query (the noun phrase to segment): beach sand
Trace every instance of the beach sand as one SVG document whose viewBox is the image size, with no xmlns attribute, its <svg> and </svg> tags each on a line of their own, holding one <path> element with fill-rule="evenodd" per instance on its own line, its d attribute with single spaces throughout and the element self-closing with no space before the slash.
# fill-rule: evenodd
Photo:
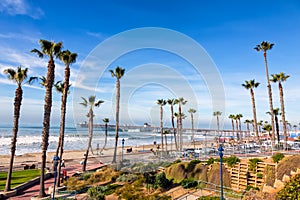
<svg viewBox="0 0 300 200">
<path fill-rule="evenodd" d="M 124 158 L 130 160 L 134 162 L 151 161 L 151 159 L 155 159 L 154 153 L 149 150 L 152 149 L 156 151 L 157 146 L 151 145 L 143 145 L 139 146 L 125 146 L 123 150 L 123 154 Z M 34 165 L 39 167 L 41 162 L 41 153 L 25 153 L 27 154 L 19 155 L 15 156 L 14 161 L 14 170 L 22 170 L 26 165 L 30 166 Z M 103 150 L 101 155 L 97 154 L 99 152 L 94 148 L 93 150 L 94 155 L 90 152 L 88 159 L 88 163 L 98 163 L 100 162 L 108 164 L 112 162 L 113 152 L 114 154 L 114 148 L 107 148 Z M 65 165 L 71 165 L 80 163 L 84 158 L 85 150 L 66 150 L 63 154 L 63 158 L 65 162 Z M 0 171 L 7 171 L 9 164 L 10 155 L 0 155 Z M 55 152 L 47 152 L 47 165 L 51 170 L 52 162 Z M 122 152 L 122 147 L 118 147 L 117 154 L 117 160 L 121 160 Z M 190 144 L 184 146 L 190 148 L 194 146 Z M 171 148 L 171 144 L 168 144 L 168 150 L 172 149 Z M 129 149 L 132 148 L 132 152 L 127 152 L 127 149 Z M 196 146 L 197 147 L 201 146 L 201 143 L 197 143 Z M 172 148 L 174 151 L 175 147 L 173 143 Z"/>
</svg>

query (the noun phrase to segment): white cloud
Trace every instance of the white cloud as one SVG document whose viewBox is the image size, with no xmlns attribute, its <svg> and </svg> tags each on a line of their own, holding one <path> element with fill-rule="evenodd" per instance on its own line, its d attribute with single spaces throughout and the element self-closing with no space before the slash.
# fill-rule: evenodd
<svg viewBox="0 0 300 200">
<path fill-rule="evenodd" d="M 34 19 L 38 19 L 44 15 L 44 13 L 41 9 L 37 7 L 33 7 L 25 0 L 1 0 L 0 3 L 0 12 L 4 12 L 8 14 L 13 16 L 18 15 L 26 15 L 31 17 Z"/>
</svg>

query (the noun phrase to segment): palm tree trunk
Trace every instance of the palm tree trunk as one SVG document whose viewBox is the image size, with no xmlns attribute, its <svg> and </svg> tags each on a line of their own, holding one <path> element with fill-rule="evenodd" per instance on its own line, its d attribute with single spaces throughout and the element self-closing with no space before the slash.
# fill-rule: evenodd
<svg viewBox="0 0 300 200">
<path fill-rule="evenodd" d="M 235 120 L 231 119 L 232 127 L 232 136 L 234 136 L 235 129 L 234 128 L 234 121 Z"/>
<path fill-rule="evenodd" d="M 161 149 L 163 150 L 164 149 L 163 136 L 163 109 L 161 104 L 160 107 L 160 125 L 161 139 Z"/>
<path fill-rule="evenodd" d="M 252 102 L 253 118 L 254 122 L 252 123 L 254 123 L 254 127 L 258 143 L 261 144 L 260 139 L 259 141 L 259 137 L 257 123 L 256 108 L 255 103 L 255 99 L 253 89 L 250 89 L 251 98 Z"/>
<path fill-rule="evenodd" d="M 168 151 L 167 146 L 167 134 L 163 134 L 165 135 L 165 147 L 166 153 Z"/>
<path fill-rule="evenodd" d="M 267 61 L 266 52 L 264 52 L 264 59 L 266 71 L 267 81 L 268 93 L 269 97 L 269 101 L 271 117 L 272 134 L 273 145 L 275 142 L 275 134 L 274 115 L 273 106 L 272 95 L 272 91 L 270 83 L 269 75 L 268 70 L 268 65 Z"/>
<path fill-rule="evenodd" d="M 275 119 L 276 133 L 277 137 L 278 147 L 279 147 L 280 140 L 279 127 L 279 123 L 277 115 L 275 115 Z"/>
<path fill-rule="evenodd" d="M 287 147 L 287 129 L 285 117 L 285 108 L 284 103 L 283 92 L 283 88 L 280 82 L 279 83 L 279 88 L 280 96 L 280 100 L 282 115 L 283 129 L 284 135 L 285 147 Z"/>
<path fill-rule="evenodd" d="M 183 145 L 182 129 L 182 116 L 181 109 L 181 105 L 179 102 L 179 122 L 178 120 L 179 124 L 179 128 L 180 142 L 180 151 L 182 151 Z"/>
<path fill-rule="evenodd" d="M 52 104 L 52 90 L 55 74 L 55 65 L 53 59 L 50 59 L 48 63 L 48 69 L 46 79 L 46 92 L 45 96 L 44 115 L 43 121 L 42 138 L 42 157 L 41 155 L 42 160 L 41 165 L 40 181 L 40 185 L 39 198 L 44 197 L 46 196 L 44 184 L 44 176 L 46 165 L 46 156 L 47 150 L 49 143 L 49 138 L 50 120 Z"/>
<path fill-rule="evenodd" d="M 191 112 L 191 117 L 192 131 L 192 141 L 194 144 L 194 149 L 195 147 L 194 134 L 194 122 L 193 115 Z"/>
<path fill-rule="evenodd" d="M 120 93 L 120 81 L 121 80 L 117 79 L 116 84 L 116 126 L 115 130 L 116 128 L 115 141 L 115 145 L 113 159 L 112 163 L 116 163 L 117 148 L 118 144 L 119 130 L 119 109 Z"/>
<path fill-rule="evenodd" d="M 85 154 L 82 170 L 85 171 L 86 171 L 87 160 L 88 160 L 89 149 L 91 149 L 91 146 L 93 134 L 93 119 L 94 115 L 93 114 L 92 106 L 91 104 L 90 110 L 88 116 L 89 114 L 89 131 L 88 146 Z"/>
<path fill-rule="evenodd" d="M 16 148 L 17 137 L 19 121 L 21 104 L 22 100 L 22 96 L 23 92 L 21 86 L 18 86 L 18 87 L 15 92 L 14 107 L 14 125 L 12 133 L 11 148 L 11 153 L 9 166 L 7 178 L 6 182 L 5 191 L 7 192 L 11 190 L 12 168 L 13 170 L 14 159 Z"/>
<path fill-rule="evenodd" d="M 107 143 L 108 131 L 108 125 L 109 124 L 105 123 L 105 139 L 103 147 L 100 151 L 99 155 L 100 153 L 100 157 L 102 152 L 105 148 Z"/>
<path fill-rule="evenodd" d="M 175 129 L 174 118 L 174 114 L 173 105 L 171 105 L 171 115 L 172 123 L 172 127 L 174 138 L 175 145 L 176 151 L 178 151 L 177 138 Z"/>
<path fill-rule="evenodd" d="M 64 140 L 65 126 L 66 107 L 67 103 L 67 99 L 69 88 L 69 84 L 70 70 L 69 65 L 66 65 L 65 71 L 65 75 L 64 86 L 62 97 L 61 113 L 60 130 L 59 143 L 57 148 L 56 155 L 57 157 L 58 155 L 58 150 L 59 152 L 59 157 L 58 172 L 57 181 L 56 181 L 58 188 L 60 185 L 60 181 L 59 181 L 61 169 L 61 165 L 63 153 Z"/>
</svg>

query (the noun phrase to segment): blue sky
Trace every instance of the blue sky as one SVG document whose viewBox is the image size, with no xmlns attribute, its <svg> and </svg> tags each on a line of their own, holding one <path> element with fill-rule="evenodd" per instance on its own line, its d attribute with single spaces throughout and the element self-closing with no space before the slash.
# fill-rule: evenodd
<svg viewBox="0 0 300 200">
<path fill-rule="evenodd" d="M 38 39 L 45 39 L 57 42 L 62 41 L 65 49 L 78 53 L 78 60 L 72 67 L 71 81 L 73 88 L 69 98 L 67 120 L 69 125 L 86 120 L 86 110 L 79 105 L 81 95 L 87 97 L 93 94 L 106 102 L 96 109 L 96 121 L 100 122 L 102 118 L 107 117 L 114 123 L 114 95 L 115 80 L 108 71 L 119 65 L 127 70 L 121 81 L 123 96 L 121 104 L 121 124 L 140 124 L 147 122 L 155 125 L 159 125 L 159 110 L 155 100 L 162 98 L 174 98 L 182 96 L 188 101 L 183 110 L 188 116 L 185 121 L 185 127 L 190 126 L 190 118 L 187 112 L 189 108 L 196 108 L 195 120 L 198 127 L 206 128 L 216 126 L 212 113 L 221 103 L 225 105 L 223 112 L 225 127 L 230 128 L 229 114 L 243 113 L 243 120 L 252 118 L 250 94 L 240 85 L 246 80 L 254 79 L 262 84 L 255 91 L 258 119 L 269 120 L 269 116 L 265 114 L 269 109 L 263 55 L 254 51 L 253 47 L 265 40 L 275 43 L 274 48 L 268 53 L 269 69 L 270 74 L 282 72 L 292 75 L 284 85 L 287 119 L 293 124 L 299 124 L 299 103 L 300 97 L 298 86 L 300 71 L 300 54 L 298 48 L 300 41 L 300 1 L 283 1 L 220 1 L 216 0 L 212 1 L 160 1 L 156 0 L 148 1 L 129 0 L 125 1 L 57 1 L 1 0 L 0 5 L 0 120 L 2 125 L 12 124 L 14 91 L 15 87 L 2 72 L 6 67 L 15 67 L 21 65 L 30 69 L 30 75 L 37 76 L 45 75 L 47 62 L 30 53 L 32 48 L 39 48 Z M 216 79 L 216 85 L 207 82 L 207 76 L 196 70 L 189 60 L 167 49 L 147 48 L 137 49 L 115 56 L 113 60 L 106 60 L 101 55 L 113 55 L 121 49 L 129 46 L 135 38 L 117 43 L 110 43 L 116 38 L 122 39 L 131 30 L 137 30 L 138 38 L 145 27 L 162 28 L 174 37 L 161 41 L 164 45 L 168 44 L 170 48 L 182 45 L 183 52 L 189 50 L 187 43 L 182 44 L 174 39 L 178 34 L 199 45 L 203 48 L 199 55 L 211 60 L 211 65 Z M 44 90 L 38 85 L 24 87 L 24 98 L 21 113 L 21 124 L 42 124 Z M 54 92 L 53 102 L 52 125 L 59 125 L 60 103 L 60 95 Z M 216 87 L 224 88 L 225 99 L 213 99 L 211 88 Z M 56 61 L 56 80 L 63 80 L 63 64 Z M 274 107 L 279 107 L 278 86 L 272 83 Z M 165 107 L 165 124 L 170 126 L 169 107 Z M 163 36 L 156 32 L 153 41 L 159 41 Z M 222 86 L 218 81 L 221 77 Z M 196 53 L 191 50 L 189 54 Z"/>
</svg>

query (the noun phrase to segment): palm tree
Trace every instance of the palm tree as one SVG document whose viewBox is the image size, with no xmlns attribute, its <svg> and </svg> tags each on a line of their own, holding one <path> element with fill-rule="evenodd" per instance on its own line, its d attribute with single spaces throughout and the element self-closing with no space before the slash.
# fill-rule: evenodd
<svg viewBox="0 0 300 200">
<path fill-rule="evenodd" d="M 60 174 L 61 169 L 61 165 L 63 153 L 64 136 L 65 128 L 65 118 L 66 112 L 67 98 L 69 91 L 70 86 L 69 82 L 70 76 L 70 66 L 71 64 L 76 62 L 77 57 L 77 53 L 72 53 L 68 50 L 66 50 L 61 52 L 59 56 L 60 60 L 64 62 L 65 66 L 63 87 L 61 87 L 62 91 L 62 97 L 61 102 L 62 100 L 61 109 L 61 115 L 60 128 L 60 132 L 59 141 L 56 153 L 56 156 L 58 156 L 58 151 L 60 152 L 59 155 L 58 174 Z M 59 176 L 57 177 L 58 181 L 57 182 L 58 186 L 60 185 Z"/>
<path fill-rule="evenodd" d="M 178 110 L 179 118 L 178 123 L 179 123 L 178 125 L 179 129 L 180 145 L 180 150 L 182 150 L 183 141 L 182 132 L 182 118 L 183 120 L 182 112 L 182 108 L 181 106 L 186 104 L 188 102 L 182 97 L 179 98 L 175 100 L 175 104 L 178 104 Z"/>
<path fill-rule="evenodd" d="M 36 53 L 41 59 L 45 56 L 49 57 L 47 69 L 46 81 L 46 85 L 44 111 L 43 123 L 42 136 L 42 146 L 41 144 L 42 152 L 41 172 L 40 175 L 40 183 L 39 198 L 44 197 L 46 196 L 44 184 L 44 176 L 46 165 L 46 153 L 48 148 L 49 142 L 49 138 L 50 120 L 52 104 L 52 89 L 54 81 L 55 75 L 55 66 L 54 57 L 58 57 L 60 54 L 62 47 L 62 42 L 56 43 L 45 40 L 40 40 L 39 43 L 40 43 L 41 51 L 37 49 L 34 49 L 30 51 L 34 53 Z"/>
<path fill-rule="evenodd" d="M 221 116 L 222 112 L 218 111 L 214 111 L 216 112 L 213 112 L 213 116 L 216 116 L 217 122 L 217 128 L 218 134 L 217 132 L 219 138 L 220 127 L 219 122 L 219 116 Z M 219 141 L 217 142 L 220 142 L 220 138 Z"/>
<path fill-rule="evenodd" d="M 89 152 L 90 148 L 92 152 L 92 146 L 91 146 L 93 134 L 93 117 L 94 119 L 93 108 L 95 107 L 99 107 L 105 101 L 101 100 L 96 101 L 96 96 L 90 96 L 88 99 L 88 100 L 83 97 L 82 98 L 83 102 L 79 103 L 85 107 L 89 107 L 89 111 L 87 115 L 88 119 L 89 117 L 89 122 L 88 126 L 89 132 L 88 144 L 86 152 L 84 155 L 85 156 L 84 158 L 82 170 L 85 171 L 86 171 L 86 165 L 88 157 Z"/>
<path fill-rule="evenodd" d="M 280 142 L 279 128 L 279 124 L 278 115 L 280 114 L 279 112 L 279 108 L 274 108 L 273 110 L 275 121 L 275 125 L 277 138 L 278 146 Z M 266 114 L 270 114 L 268 115 L 272 114 L 270 112 L 266 112 Z"/>
<path fill-rule="evenodd" d="M 259 128 L 259 132 L 261 132 L 261 128 L 263 125 L 263 120 L 261 120 L 257 122 L 258 128 Z"/>
<path fill-rule="evenodd" d="M 267 131 L 269 135 L 270 138 L 271 136 L 272 126 L 270 124 L 266 123 L 263 125 L 263 130 Z"/>
<path fill-rule="evenodd" d="M 244 116 L 241 114 L 237 114 L 237 118 L 239 122 L 239 131 L 241 131 L 241 118 Z"/>
<path fill-rule="evenodd" d="M 253 121 L 248 119 L 247 119 L 243 122 L 246 124 L 247 130 L 247 139 L 249 142 L 250 130 L 249 124 L 253 124 L 254 120 Z"/>
<path fill-rule="evenodd" d="M 234 135 L 235 130 L 234 127 L 234 120 L 235 116 L 236 115 L 230 114 L 228 118 L 231 119 L 232 129 L 232 134 Z"/>
<path fill-rule="evenodd" d="M 196 113 L 196 110 L 192 108 L 191 108 L 187 111 L 190 113 L 191 117 L 192 132 L 192 141 L 194 144 L 195 146 L 194 135 L 194 119 L 193 114 Z"/>
<path fill-rule="evenodd" d="M 251 99 L 252 103 L 252 109 L 253 113 L 254 127 L 255 131 L 258 142 L 260 143 L 258 131 L 257 122 L 256 110 L 255 101 L 254 93 L 253 89 L 258 87 L 260 83 L 259 82 L 255 82 L 254 78 L 253 80 L 249 80 L 249 81 L 246 80 L 244 84 L 241 85 L 245 88 L 245 89 L 250 90 Z"/>
<path fill-rule="evenodd" d="M 4 73 L 7 74 L 9 79 L 17 83 L 17 87 L 15 92 L 14 107 L 14 124 L 12 132 L 11 147 L 11 151 L 9 167 L 8 172 L 5 189 L 5 193 L 6 192 L 11 190 L 12 168 L 13 170 L 14 159 L 16 148 L 17 137 L 18 131 L 20 112 L 23 95 L 22 85 L 27 83 L 31 84 L 36 78 L 37 77 L 30 77 L 28 81 L 26 81 L 28 77 L 28 75 L 27 77 L 28 68 L 23 69 L 20 67 L 18 67 L 17 70 L 10 68 L 4 70 Z"/>
<path fill-rule="evenodd" d="M 283 91 L 282 82 L 286 81 L 290 76 L 288 75 L 284 75 L 286 74 L 282 72 L 278 74 L 273 74 L 271 75 L 272 77 L 271 81 L 275 83 L 278 82 L 279 92 L 280 96 L 281 112 L 282 119 L 283 125 L 284 138 L 285 142 L 285 146 L 287 146 L 287 129 L 285 121 L 285 108 L 284 104 Z"/>
<path fill-rule="evenodd" d="M 116 163 L 117 147 L 118 143 L 119 131 L 119 121 L 120 103 L 120 80 L 124 75 L 126 70 L 118 66 L 113 70 L 109 70 L 111 74 L 112 77 L 116 77 L 116 110 L 115 127 L 116 132 L 115 135 L 115 142 L 114 153 L 112 163 Z"/>
<path fill-rule="evenodd" d="M 102 149 L 101 149 L 99 154 L 101 155 L 102 151 L 105 149 L 107 142 L 108 132 L 108 128 L 109 118 L 104 118 L 103 121 L 105 124 L 105 139 L 104 144 Z"/>
<path fill-rule="evenodd" d="M 175 99 L 168 99 L 167 102 L 170 106 L 171 112 L 171 120 L 173 132 L 174 139 L 175 143 L 175 147 L 178 152 L 177 138 L 175 129 L 174 116 L 174 107 L 173 107 L 175 104 Z"/>
<path fill-rule="evenodd" d="M 168 130 L 165 130 L 164 129 L 163 134 L 165 138 L 165 146 L 167 152 L 167 134 L 169 134 L 169 131 Z"/>
<path fill-rule="evenodd" d="M 267 81 L 268 93 L 269 97 L 269 101 L 271 117 L 272 135 L 272 140 L 275 141 L 275 137 L 274 126 L 275 128 L 274 121 L 273 104 L 272 95 L 272 91 L 270 83 L 268 68 L 267 57 L 267 51 L 273 49 L 271 48 L 275 45 L 273 43 L 265 42 L 267 41 L 262 41 L 260 45 L 256 45 L 256 47 L 254 49 L 259 52 L 259 51 L 263 51 L 264 53 L 264 58 L 266 73 Z"/>
<path fill-rule="evenodd" d="M 162 150 L 164 149 L 163 138 L 163 106 L 167 105 L 166 104 L 166 100 L 162 99 L 158 99 L 157 102 L 157 103 L 160 107 L 160 124 L 161 140 L 161 146 Z"/>
</svg>

